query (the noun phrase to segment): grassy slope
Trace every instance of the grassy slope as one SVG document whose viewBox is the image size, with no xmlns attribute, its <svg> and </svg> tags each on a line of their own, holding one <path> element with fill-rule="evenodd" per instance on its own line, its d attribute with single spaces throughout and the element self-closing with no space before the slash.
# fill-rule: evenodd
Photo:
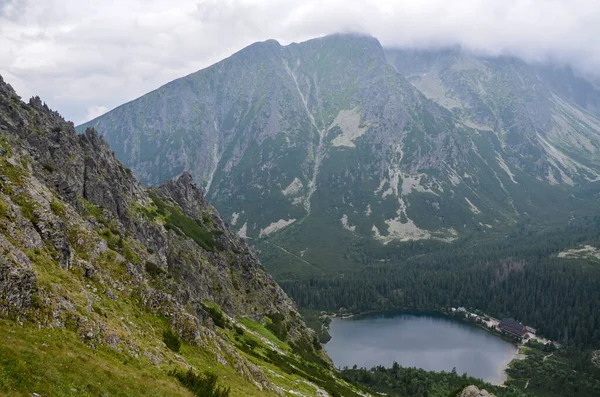
<svg viewBox="0 0 600 397">
<path fill-rule="evenodd" d="M 232 350 L 246 357 L 257 366 L 256 373 L 264 372 L 271 383 L 288 395 L 300 392 L 307 396 L 317 396 L 321 388 L 336 391 L 337 395 L 356 396 L 352 387 L 340 380 L 315 357 L 303 357 L 302 344 L 291 346 L 284 340 L 280 340 L 262 325 L 242 318 L 245 329 L 237 331 L 234 319 L 227 319 L 224 328 L 206 329 L 201 344 L 205 348 L 183 344 L 179 353 L 168 350 L 163 341 L 163 332 L 170 328 L 168 319 L 152 312 L 142 304 L 143 300 L 128 271 L 122 256 L 141 267 L 143 261 L 138 257 L 144 250 L 137 241 L 119 233 L 103 215 L 102 210 L 80 198 L 91 219 L 95 218 L 96 222 L 84 221 L 69 204 L 62 202 L 56 194 L 40 184 L 26 168 L 28 158 L 22 157 L 19 163 L 0 158 L 0 173 L 7 177 L 0 182 L 0 231 L 13 247 L 28 257 L 37 280 L 31 308 L 0 320 L 0 395 L 31 396 L 34 392 L 44 396 L 180 396 L 190 395 L 168 372 L 176 368 L 185 369 L 191 366 L 197 372 L 211 371 L 219 376 L 218 384 L 231 388 L 231 396 L 273 396 L 277 394 L 249 381 L 257 376 L 241 375 L 233 358 Z M 82 267 L 63 268 L 57 263 L 55 249 L 49 244 L 40 245 L 33 249 L 26 247 L 24 229 L 13 232 L 13 225 L 36 224 L 42 211 L 45 219 L 59 219 L 67 230 L 66 234 L 76 259 L 84 263 L 90 260 L 91 249 L 104 239 L 109 247 L 95 259 L 97 276 L 86 276 Z M 90 338 L 87 330 L 98 332 L 97 324 L 104 324 L 107 333 L 117 337 L 113 347 L 100 343 L 93 332 Z M 104 293 L 113 284 L 106 284 L 106 279 L 124 287 L 114 289 L 115 298 Z M 60 304 L 69 307 L 61 317 L 54 317 Z M 227 357 L 230 364 L 222 365 L 218 355 Z M 44 298 L 49 296 L 57 300 L 48 306 Z M 150 278 L 149 284 L 162 282 L 157 278 Z"/>
</svg>

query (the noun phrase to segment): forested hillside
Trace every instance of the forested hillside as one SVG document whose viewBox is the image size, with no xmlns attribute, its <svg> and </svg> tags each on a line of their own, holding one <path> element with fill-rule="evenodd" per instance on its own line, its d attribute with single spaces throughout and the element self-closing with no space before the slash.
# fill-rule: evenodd
<svg viewBox="0 0 600 397">
<path fill-rule="evenodd" d="M 543 230 L 523 225 L 501 239 L 474 239 L 447 245 L 433 245 L 422 242 L 405 243 L 399 247 L 389 247 L 384 255 L 367 243 L 355 247 L 353 254 L 362 265 L 359 269 L 338 274 L 325 273 L 321 276 L 292 274 L 280 277 L 280 284 L 301 307 L 334 311 L 344 308 L 352 312 L 399 308 L 426 310 L 463 306 L 481 310 L 497 317 L 513 317 L 537 328 L 540 333 L 561 343 L 582 346 L 600 346 L 600 260 L 558 257 L 560 253 L 570 248 L 591 244 L 597 247 L 600 243 L 600 216 L 574 220 L 566 226 Z"/>
</svg>

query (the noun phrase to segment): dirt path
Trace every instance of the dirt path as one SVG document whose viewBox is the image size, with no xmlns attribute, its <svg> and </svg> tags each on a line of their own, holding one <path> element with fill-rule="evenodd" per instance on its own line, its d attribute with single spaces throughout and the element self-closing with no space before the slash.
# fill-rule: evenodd
<svg viewBox="0 0 600 397">
<path fill-rule="evenodd" d="M 543 357 L 543 362 L 544 362 L 555 353 L 552 353 Z"/>
</svg>

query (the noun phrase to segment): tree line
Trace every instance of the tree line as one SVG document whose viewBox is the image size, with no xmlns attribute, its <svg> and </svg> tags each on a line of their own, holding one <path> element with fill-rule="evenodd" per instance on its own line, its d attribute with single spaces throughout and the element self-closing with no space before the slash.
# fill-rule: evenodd
<svg viewBox="0 0 600 397">
<path fill-rule="evenodd" d="M 449 244 L 414 242 L 387 247 L 384 257 L 369 244 L 356 244 L 348 254 L 361 258 L 362 267 L 340 274 L 324 274 L 318 277 L 301 277 L 279 280 L 280 285 L 303 308 L 317 310 L 337 311 L 341 308 L 354 312 L 395 309 L 426 310 L 439 310 L 454 306 L 462 306 L 481 310 L 497 318 L 511 317 L 536 328 L 538 332 L 551 339 L 576 346 L 600 346 L 600 262 L 591 260 L 558 258 L 557 253 L 587 243 L 598 246 L 600 242 L 600 216 L 581 219 L 559 228 L 542 231 L 522 225 L 503 238 L 475 239 Z"/>
</svg>

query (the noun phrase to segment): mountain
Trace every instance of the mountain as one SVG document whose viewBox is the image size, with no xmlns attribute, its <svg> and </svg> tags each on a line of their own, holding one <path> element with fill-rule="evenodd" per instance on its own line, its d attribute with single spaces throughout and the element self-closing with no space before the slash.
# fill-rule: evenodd
<svg viewBox="0 0 600 397">
<path fill-rule="evenodd" d="M 35 395 L 192 396 L 191 390 L 212 390 L 218 377 L 214 396 L 226 396 L 226 386 L 234 396 L 326 395 L 365 396 L 364 392 L 339 378 L 312 331 L 307 329 L 291 300 L 264 270 L 251 249 L 231 231 L 187 173 L 152 189 L 144 188 L 114 156 L 107 143 L 92 128 L 78 136 L 73 126 L 35 97 L 26 105 L 0 77 L 0 334 L 0 395 Z"/>
<path fill-rule="evenodd" d="M 429 98 L 454 113 L 458 120 L 477 129 L 493 131 L 505 150 L 508 163 L 526 171 L 551 184 L 570 184 L 597 180 L 599 119 L 600 113 L 600 88 L 582 78 L 576 77 L 571 70 L 544 65 L 529 65 L 518 59 L 505 57 L 497 58 L 478 57 L 471 53 L 455 49 L 442 51 L 390 50 L 386 52 L 391 64 Z"/>
<path fill-rule="evenodd" d="M 335 35 L 283 46 L 272 40 L 254 44 L 210 67 L 174 81 L 79 127 L 94 127 L 104 136 L 119 159 L 146 185 L 155 185 L 190 170 L 238 235 L 253 240 L 262 252 L 265 264 L 278 278 L 341 271 L 362 266 L 354 248 L 366 245 L 389 249 L 407 241 L 423 241 L 437 246 L 472 237 L 502 236 L 520 224 L 556 224 L 593 212 L 599 202 L 590 190 L 600 178 L 600 144 L 599 93 L 597 87 L 563 69 L 530 65 L 514 59 L 480 57 L 458 49 L 423 51 L 384 49 L 375 38 L 355 35 Z"/>
</svg>

